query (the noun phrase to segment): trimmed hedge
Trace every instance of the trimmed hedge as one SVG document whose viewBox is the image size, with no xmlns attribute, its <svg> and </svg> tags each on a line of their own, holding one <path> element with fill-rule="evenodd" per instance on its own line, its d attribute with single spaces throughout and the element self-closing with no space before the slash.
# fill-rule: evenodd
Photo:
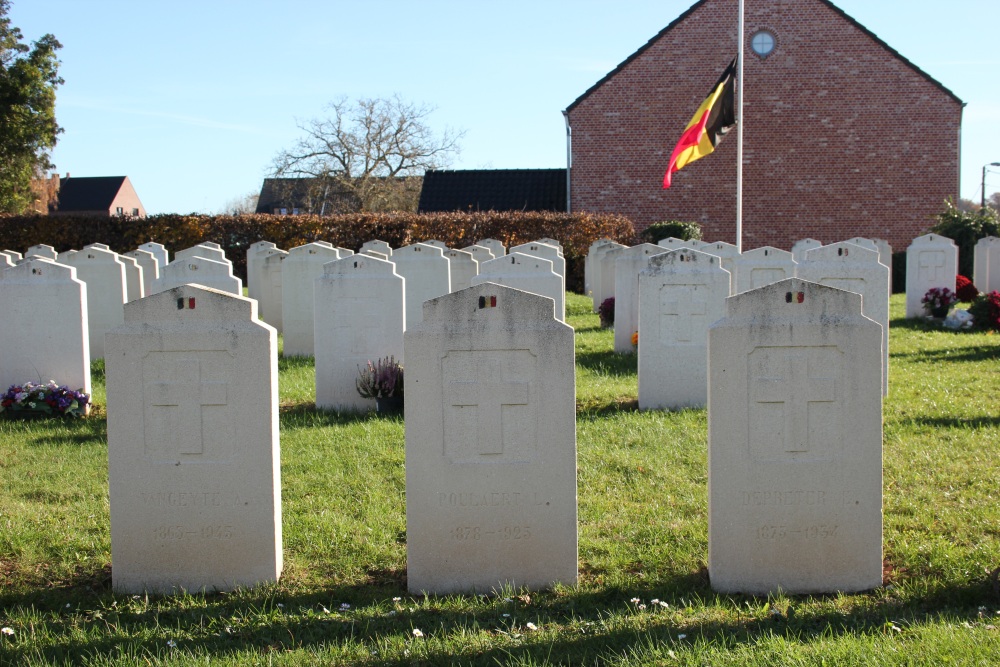
<svg viewBox="0 0 1000 667">
<path fill-rule="evenodd" d="M 162 243 L 172 253 L 208 240 L 220 244 L 233 264 L 236 275 L 246 279 L 246 249 L 254 242 L 268 240 L 285 249 L 320 240 L 357 251 L 363 243 L 373 239 L 385 240 L 394 248 L 435 238 L 454 248 L 461 248 L 486 238 L 497 238 L 508 247 L 546 237 L 557 239 L 562 243 L 567 264 L 567 290 L 582 291 L 584 260 L 592 242 L 605 237 L 630 245 L 635 244 L 635 232 L 630 220 L 620 215 L 574 214 L 535 212 L 488 212 L 420 213 L 362 213 L 331 216 L 282 216 L 259 214 L 239 216 L 159 215 L 143 218 L 58 215 L 54 216 L 0 216 L 0 248 L 23 252 L 32 245 L 49 244 L 60 252 L 100 241 L 121 254 L 149 241 Z"/>
</svg>

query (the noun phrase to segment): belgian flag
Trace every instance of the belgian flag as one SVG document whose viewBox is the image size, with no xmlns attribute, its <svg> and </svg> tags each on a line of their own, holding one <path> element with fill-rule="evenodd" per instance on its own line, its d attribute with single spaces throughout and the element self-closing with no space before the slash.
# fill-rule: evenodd
<svg viewBox="0 0 1000 667">
<path fill-rule="evenodd" d="M 735 124 L 734 84 L 736 73 L 736 60 L 735 57 L 725 70 L 686 128 L 673 151 L 663 182 L 663 188 L 670 188 L 672 174 L 694 161 L 711 153 L 724 136 Z"/>
</svg>

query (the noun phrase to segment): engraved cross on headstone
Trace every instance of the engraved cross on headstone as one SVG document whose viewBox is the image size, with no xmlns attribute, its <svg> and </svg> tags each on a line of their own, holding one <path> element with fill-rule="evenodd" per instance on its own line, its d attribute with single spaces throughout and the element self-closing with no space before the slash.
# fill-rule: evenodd
<svg viewBox="0 0 1000 667">
<path fill-rule="evenodd" d="M 382 314 L 379 308 L 379 302 L 371 298 L 361 298 L 347 297 L 339 300 L 338 307 L 341 316 L 336 328 L 336 338 L 350 340 L 350 346 L 347 352 L 352 355 L 363 355 L 369 353 L 372 346 L 380 340 L 380 332 L 382 328 Z"/>
<path fill-rule="evenodd" d="M 919 260 L 919 274 L 922 280 L 932 281 L 943 280 L 944 278 L 943 274 L 945 266 L 945 254 L 941 251 L 925 251 L 920 253 Z"/>
<path fill-rule="evenodd" d="M 694 331 L 703 327 L 703 320 L 707 311 L 706 299 L 698 297 L 697 286 L 679 286 L 664 292 L 661 298 L 663 325 L 661 332 L 664 338 L 668 338 L 671 331 L 673 340 L 680 342 L 691 342 L 694 337 Z"/>
<path fill-rule="evenodd" d="M 194 359 L 176 361 L 172 366 L 172 377 L 170 381 L 153 382 L 146 384 L 146 391 L 152 407 L 169 410 L 170 414 L 167 418 L 173 432 L 172 439 L 176 452 L 180 454 L 204 454 L 203 411 L 206 406 L 227 406 L 227 382 L 211 381 L 201 381 L 201 361 Z"/>
<path fill-rule="evenodd" d="M 525 382 L 505 382 L 501 380 L 502 374 L 499 362 L 491 362 L 475 366 L 476 380 L 450 382 L 448 389 L 447 403 L 453 407 L 463 408 L 476 407 L 478 453 L 484 455 L 503 454 L 503 426 L 502 419 L 503 405 L 527 405 L 529 384 Z"/>
<path fill-rule="evenodd" d="M 836 402 L 836 380 L 831 377 L 815 377 L 809 375 L 808 360 L 804 354 L 789 354 L 771 363 L 782 366 L 777 377 L 758 377 L 755 381 L 754 391 L 756 403 L 783 403 L 783 427 L 781 433 L 784 451 L 793 454 L 809 451 L 809 404 L 819 402 Z"/>
</svg>

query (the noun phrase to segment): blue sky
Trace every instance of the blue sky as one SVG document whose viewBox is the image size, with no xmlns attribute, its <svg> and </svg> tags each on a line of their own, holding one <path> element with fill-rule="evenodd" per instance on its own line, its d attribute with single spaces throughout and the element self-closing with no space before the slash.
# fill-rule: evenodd
<svg viewBox="0 0 1000 667">
<path fill-rule="evenodd" d="M 128 175 L 149 213 L 221 212 L 227 202 L 259 189 L 275 154 L 299 137 L 296 121 L 321 116 L 326 103 L 343 94 L 350 98 L 399 96 L 436 107 L 428 122 L 439 130 L 447 127 L 466 130 L 454 168 L 564 168 L 567 157 L 562 109 L 689 7 L 695 0 L 510 0 L 487 2 L 472 0 L 144 0 L 13 0 L 10 17 L 29 41 L 51 32 L 63 43 L 61 74 L 67 82 L 58 90 L 57 119 L 65 130 L 53 155 L 59 173 L 77 176 Z M 835 4 L 964 100 L 961 196 L 979 200 L 982 165 L 1000 161 L 1000 52 L 997 47 L 1000 4 L 997 0 L 906 0 L 834 0 Z M 987 174 L 987 194 L 1000 190 L 1000 167 Z"/>
</svg>

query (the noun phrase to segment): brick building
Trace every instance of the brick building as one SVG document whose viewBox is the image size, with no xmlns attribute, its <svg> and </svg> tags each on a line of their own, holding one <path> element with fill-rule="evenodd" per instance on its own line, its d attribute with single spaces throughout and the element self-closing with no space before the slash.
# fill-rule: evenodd
<svg viewBox="0 0 1000 667">
<path fill-rule="evenodd" d="M 745 64 L 743 248 L 771 245 L 787 249 L 798 238 L 811 237 L 827 243 L 856 236 L 884 238 L 900 251 L 928 228 L 948 197 L 958 198 L 960 129 L 963 101 L 827 0 L 745 0 Z M 738 0 L 700 0 L 571 104 L 565 112 L 571 133 L 570 210 L 616 213 L 630 217 L 639 229 L 662 220 L 693 220 L 702 223 L 705 239 L 735 241 L 736 139 L 732 132 L 713 153 L 674 174 L 672 188 L 662 190 L 662 180 L 672 150 L 688 121 L 737 50 Z"/>
</svg>

